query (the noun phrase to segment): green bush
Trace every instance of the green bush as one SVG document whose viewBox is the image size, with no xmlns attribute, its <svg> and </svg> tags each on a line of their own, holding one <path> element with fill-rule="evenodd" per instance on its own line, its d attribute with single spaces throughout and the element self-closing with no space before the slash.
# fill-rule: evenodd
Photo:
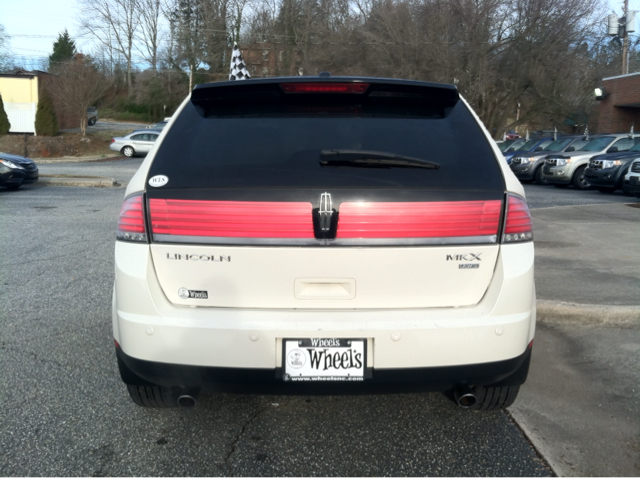
<svg viewBox="0 0 640 478">
<path fill-rule="evenodd" d="M 2 96 L 0 94 L 0 134 L 4 135 L 8 133 L 11 126 L 4 108 L 4 105 L 2 100 Z"/>
<path fill-rule="evenodd" d="M 36 133 L 37 135 L 50 136 L 57 134 L 59 130 L 55 110 L 52 99 L 45 88 L 41 92 L 36 113 L 35 125 Z"/>
</svg>

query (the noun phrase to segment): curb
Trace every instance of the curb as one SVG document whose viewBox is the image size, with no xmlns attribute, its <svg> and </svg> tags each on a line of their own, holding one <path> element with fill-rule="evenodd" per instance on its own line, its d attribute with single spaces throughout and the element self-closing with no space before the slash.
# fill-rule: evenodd
<svg viewBox="0 0 640 478">
<path fill-rule="evenodd" d="M 47 175 L 43 176 L 41 175 L 38 180 L 37 184 L 49 186 L 85 187 L 96 187 L 100 188 L 117 187 L 121 185 L 114 178 L 102 177 L 85 177 L 79 176 L 73 177 L 57 177 L 53 175 Z"/>
<path fill-rule="evenodd" d="M 635 326 L 640 325 L 640 306 L 595 305 L 587 304 L 581 304 L 544 300 L 539 299 L 537 302 L 537 320 L 546 323 L 569 324 L 594 325 Z"/>
<path fill-rule="evenodd" d="M 37 164 L 61 164 L 70 163 L 93 162 L 98 162 L 115 161 L 124 159 L 125 157 L 121 155 L 105 157 L 104 156 L 94 157 L 61 157 L 56 159 L 36 158 L 30 158 Z"/>
</svg>

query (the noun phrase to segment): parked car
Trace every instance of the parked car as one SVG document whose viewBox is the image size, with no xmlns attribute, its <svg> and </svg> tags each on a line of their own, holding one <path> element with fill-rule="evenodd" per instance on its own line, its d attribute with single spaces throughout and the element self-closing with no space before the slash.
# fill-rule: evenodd
<svg viewBox="0 0 640 478">
<path fill-rule="evenodd" d="M 142 129 L 144 130 L 137 130 L 124 137 L 115 137 L 111 139 L 110 150 L 119 152 L 128 157 L 132 157 L 138 154 L 146 154 L 151 150 L 161 132 L 160 130 Z"/>
<path fill-rule="evenodd" d="M 625 191 L 629 194 L 634 195 L 638 198 L 640 198 L 640 159 L 637 159 L 632 162 L 628 171 L 625 177 L 624 182 Z"/>
<path fill-rule="evenodd" d="M 516 138 L 514 139 L 508 139 L 503 142 L 498 144 L 499 149 L 504 153 L 507 152 L 512 152 L 517 150 L 527 142 L 524 138 Z"/>
<path fill-rule="evenodd" d="M 94 107 L 91 107 L 87 108 L 87 122 L 88 126 L 92 126 L 95 125 L 99 118 L 98 112 L 96 108 Z"/>
<path fill-rule="evenodd" d="M 548 145 L 553 142 L 553 137 L 543 137 L 539 138 L 534 138 L 527 141 L 516 150 L 512 151 L 507 151 L 503 153 L 504 156 L 508 164 L 510 164 L 513 157 L 517 154 L 523 153 L 527 153 L 541 150 Z"/>
<path fill-rule="evenodd" d="M 518 152 L 512 158 L 509 164 L 512 171 L 521 182 L 528 182 L 533 180 L 538 184 L 547 184 L 542 177 L 542 167 L 547 156 L 554 153 L 579 151 L 583 147 L 591 141 L 582 136 L 563 136 L 552 142 L 539 151 L 527 152 Z"/>
<path fill-rule="evenodd" d="M 634 144 L 634 140 L 630 139 L 628 134 L 612 134 L 593 138 L 590 142 L 578 151 L 560 154 L 549 155 L 546 159 L 542 171 L 542 178 L 557 187 L 564 187 L 572 185 L 577 189 L 588 189 L 592 187 L 584 175 L 589 160 L 595 155 L 629 150 Z"/>
<path fill-rule="evenodd" d="M 135 404 L 149 407 L 194 406 L 199 390 L 224 389 L 236 382 L 252 389 L 266 385 L 285 393 L 344 393 L 380 389 L 452 390 L 459 406 L 485 411 L 510 406 L 527 376 L 535 326 L 534 255 L 531 217 L 522 187 L 494 147 L 489 134 L 453 85 L 392 79 L 332 77 L 324 73 L 317 77 L 270 78 L 196 85 L 128 185 L 117 228 L 113 322 L 116 353 L 121 375 Z"/>
<path fill-rule="evenodd" d="M 16 189 L 25 184 L 37 182 L 39 177 L 39 171 L 37 166 L 34 161 L 27 157 L 0 152 L 0 186 L 10 189 Z"/>
<path fill-rule="evenodd" d="M 640 136 L 633 138 L 635 145 L 628 150 L 623 152 L 618 152 L 595 156 L 591 158 L 585 171 L 585 178 L 594 188 L 603 193 L 612 193 L 619 189 L 623 189 L 624 193 L 628 193 L 624 180 L 632 162 L 636 159 L 640 158 Z"/>
</svg>

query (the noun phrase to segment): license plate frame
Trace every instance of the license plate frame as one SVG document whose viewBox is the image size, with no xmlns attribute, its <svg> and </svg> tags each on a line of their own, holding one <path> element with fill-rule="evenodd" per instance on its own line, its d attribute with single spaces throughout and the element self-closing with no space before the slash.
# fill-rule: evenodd
<svg viewBox="0 0 640 478">
<path fill-rule="evenodd" d="M 363 338 L 288 338 L 282 340 L 282 361 L 281 378 L 287 382 L 361 382 L 371 377 L 371 370 L 367 365 L 367 350 L 368 340 Z"/>
</svg>

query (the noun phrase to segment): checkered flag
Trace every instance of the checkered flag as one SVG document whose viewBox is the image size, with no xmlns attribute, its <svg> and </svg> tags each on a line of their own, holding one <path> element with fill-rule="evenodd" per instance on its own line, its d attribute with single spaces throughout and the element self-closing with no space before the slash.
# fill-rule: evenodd
<svg viewBox="0 0 640 478">
<path fill-rule="evenodd" d="M 239 49 L 236 42 L 234 43 L 234 47 L 231 58 L 229 81 L 238 80 L 243 80 L 247 79 L 251 77 L 247 69 L 243 59 L 242 54 Z"/>
</svg>

